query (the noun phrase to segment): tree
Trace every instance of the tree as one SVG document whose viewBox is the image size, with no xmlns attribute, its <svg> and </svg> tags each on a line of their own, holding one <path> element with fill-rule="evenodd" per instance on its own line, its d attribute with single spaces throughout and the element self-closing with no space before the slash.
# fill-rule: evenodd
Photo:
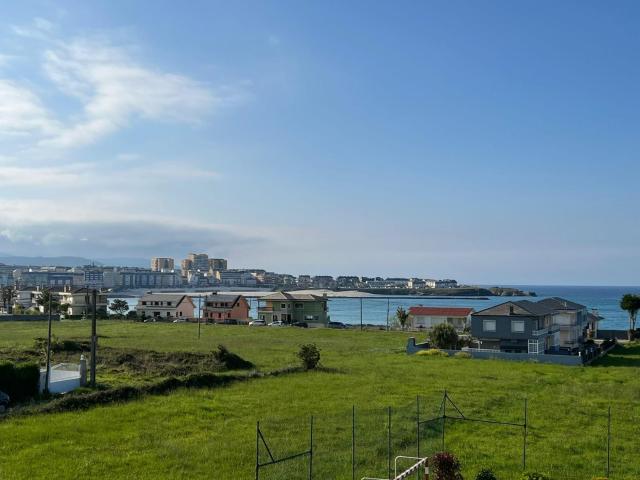
<svg viewBox="0 0 640 480">
<path fill-rule="evenodd" d="M 126 300 L 120 299 L 116 299 L 109 305 L 108 309 L 116 314 L 121 318 L 128 312 L 129 306 Z"/>
<path fill-rule="evenodd" d="M 51 306 L 51 313 L 58 312 L 60 308 L 60 305 L 58 301 L 54 296 L 52 291 L 49 289 L 44 289 L 41 294 L 36 301 L 37 305 L 38 305 L 44 308 L 44 312 L 45 314 L 49 313 L 49 306 Z"/>
<path fill-rule="evenodd" d="M 441 323 L 432 328 L 430 332 L 430 340 L 437 348 L 452 349 L 456 347 L 458 342 L 458 333 L 452 325 L 445 323 Z"/>
<path fill-rule="evenodd" d="M 16 288 L 13 286 L 4 286 L 0 291 L 0 295 L 3 307 L 5 311 L 8 311 L 8 308 L 12 306 L 13 299 L 16 298 L 17 294 Z"/>
<path fill-rule="evenodd" d="M 628 338 L 630 341 L 633 337 L 633 332 L 636 328 L 636 321 L 638 312 L 640 309 L 640 296 L 632 294 L 625 294 L 622 298 L 620 302 L 620 308 L 628 312 L 629 320 L 629 325 Z"/>
<path fill-rule="evenodd" d="M 409 316 L 408 312 L 402 307 L 398 307 L 396 311 L 396 317 L 400 326 L 402 330 L 405 330 Z"/>
</svg>

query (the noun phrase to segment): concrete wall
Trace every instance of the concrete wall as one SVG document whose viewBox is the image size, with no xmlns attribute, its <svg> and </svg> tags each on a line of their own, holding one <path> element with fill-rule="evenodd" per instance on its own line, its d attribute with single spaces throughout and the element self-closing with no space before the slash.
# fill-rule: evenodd
<svg viewBox="0 0 640 480">
<path fill-rule="evenodd" d="M 563 355 L 558 355 L 542 354 L 538 355 L 523 353 L 511 353 L 496 351 L 455 350 L 443 350 L 451 356 L 461 351 L 469 353 L 473 358 L 484 359 L 493 359 L 519 361 L 528 361 L 540 363 L 547 363 L 574 366 L 583 365 L 583 360 L 581 356 Z M 407 349 L 407 354 L 414 354 L 421 350 L 428 348 L 423 344 L 416 344 L 413 337 L 408 340 Z"/>
</svg>

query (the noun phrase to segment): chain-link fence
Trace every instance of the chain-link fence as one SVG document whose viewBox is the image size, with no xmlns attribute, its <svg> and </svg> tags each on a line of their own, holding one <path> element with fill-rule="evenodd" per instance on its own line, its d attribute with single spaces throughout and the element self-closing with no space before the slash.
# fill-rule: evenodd
<svg viewBox="0 0 640 480">
<path fill-rule="evenodd" d="M 472 478 L 481 468 L 490 468 L 501 478 L 515 478 L 524 470 L 545 472 L 554 478 L 566 480 L 582 480 L 600 476 L 616 479 L 640 479 L 640 468 L 635 447 L 626 440 L 636 438 L 637 412 L 616 410 L 604 405 L 596 406 L 533 404 L 524 399 L 498 397 L 489 402 L 488 406 L 456 399 L 445 392 L 437 396 L 419 397 L 405 404 L 382 408 L 366 408 L 354 407 L 330 415 L 261 420 L 256 427 L 256 453 L 255 480 L 335 479 L 354 480 L 366 477 L 393 478 L 393 461 L 397 456 L 428 457 L 439 451 L 450 451 L 459 458 L 468 477 Z"/>
</svg>

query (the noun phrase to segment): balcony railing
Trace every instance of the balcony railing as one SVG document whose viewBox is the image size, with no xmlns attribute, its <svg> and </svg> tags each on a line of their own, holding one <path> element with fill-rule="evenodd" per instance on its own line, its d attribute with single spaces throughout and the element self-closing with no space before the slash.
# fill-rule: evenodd
<svg viewBox="0 0 640 480">
<path fill-rule="evenodd" d="M 549 333 L 549 329 L 548 328 L 545 328 L 541 329 L 532 331 L 532 336 L 534 336 L 536 337 L 545 335 Z"/>
</svg>

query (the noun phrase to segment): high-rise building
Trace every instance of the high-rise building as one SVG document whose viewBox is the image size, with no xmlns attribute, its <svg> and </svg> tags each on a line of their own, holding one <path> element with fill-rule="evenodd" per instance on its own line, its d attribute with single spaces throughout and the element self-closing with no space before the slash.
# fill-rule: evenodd
<svg viewBox="0 0 640 480">
<path fill-rule="evenodd" d="M 208 255 L 203 253 L 202 254 L 190 253 L 186 258 L 192 262 L 192 269 L 196 270 L 205 271 L 209 271 L 209 260 Z"/>
<path fill-rule="evenodd" d="M 182 275 L 185 276 L 187 271 L 193 270 L 193 264 L 192 260 L 188 259 L 185 259 L 181 261 L 181 265 Z"/>
<path fill-rule="evenodd" d="M 174 270 L 174 259 L 169 257 L 155 257 L 151 259 L 151 270 L 155 272 L 170 271 Z"/>
<path fill-rule="evenodd" d="M 210 270 L 217 271 L 223 271 L 228 269 L 228 263 L 226 259 L 218 258 L 213 258 L 209 259 L 209 266 Z"/>
</svg>

